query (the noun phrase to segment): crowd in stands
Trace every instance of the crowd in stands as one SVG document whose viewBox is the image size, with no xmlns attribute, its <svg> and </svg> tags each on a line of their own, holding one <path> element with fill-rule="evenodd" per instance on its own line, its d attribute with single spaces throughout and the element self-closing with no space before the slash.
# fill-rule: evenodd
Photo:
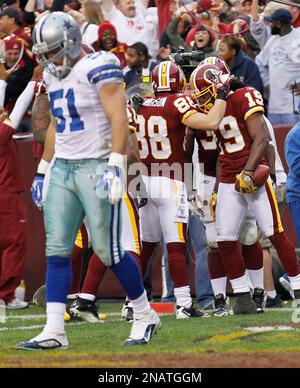
<svg viewBox="0 0 300 388">
<path fill-rule="evenodd" d="M 23 90 L 31 77 L 35 61 L 31 51 L 31 34 L 36 21 L 43 12 L 62 9 L 73 17 L 80 26 L 84 42 L 92 46 L 96 51 L 108 50 L 114 53 L 119 59 L 124 72 L 127 88 L 149 74 L 156 63 L 166 59 L 181 46 L 185 51 L 200 50 L 207 56 L 217 56 L 227 62 L 233 75 L 247 84 L 256 88 L 263 93 L 271 122 L 275 124 L 294 123 L 298 121 L 299 83 L 299 65 L 300 33 L 298 29 L 300 22 L 300 7 L 296 6 L 300 1 L 295 0 L 295 6 L 286 5 L 272 1 L 246 0 L 215 1 L 209 0 L 190 1 L 164 0 L 124 0 L 50 1 L 35 0 L 21 1 L 7 0 L 3 5 L 0 20 L 1 49 L 8 59 L 1 68 L 0 75 L 1 81 L 7 82 L 4 106 L 10 112 L 14 102 Z M 272 16 L 276 10 L 276 28 L 271 28 Z M 14 48 L 12 39 L 18 40 Z"/>
</svg>

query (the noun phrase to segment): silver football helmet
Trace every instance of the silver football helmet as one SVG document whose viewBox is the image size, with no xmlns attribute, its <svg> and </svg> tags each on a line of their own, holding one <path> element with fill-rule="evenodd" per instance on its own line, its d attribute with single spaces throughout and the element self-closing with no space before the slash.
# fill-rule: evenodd
<svg viewBox="0 0 300 388">
<path fill-rule="evenodd" d="M 41 17 L 34 29 L 33 34 L 33 51 L 39 64 L 46 68 L 51 74 L 60 79 L 66 77 L 71 70 L 71 65 L 70 60 L 78 57 L 80 53 L 82 39 L 80 29 L 75 20 L 68 14 L 61 12 L 50 12 Z"/>
</svg>

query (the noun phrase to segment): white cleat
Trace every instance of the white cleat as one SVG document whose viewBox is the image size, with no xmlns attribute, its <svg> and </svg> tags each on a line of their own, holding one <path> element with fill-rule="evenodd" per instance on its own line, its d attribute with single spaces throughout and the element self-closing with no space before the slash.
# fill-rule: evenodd
<svg viewBox="0 0 300 388">
<path fill-rule="evenodd" d="M 59 334 L 42 331 L 42 333 L 28 341 L 21 342 L 17 348 L 24 350 L 49 350 L 64 349 L 68 348 L 68 341 L 67 337 L 65 333 Z"/>
<path fill-rule="evenodd" d="M 157 313 L 153 310 L 146 314 L 141 318 L 138 319 L 134 318 L 131 330 L 129 337 L 125 340 L 123 344 L 124 346 L 139 345 L 148 344 L 153 336 L 160 328 L 161 324 L 160 319 Z"/>
<path fill-rule="evenodd" d="M 6 304 L 6 308 L 9 309 L 23 309 L 28 307 L 28 303 L 24 301 L 21 301 L 17 299 L 12 300 L 11 302 Z"/>
</svg>

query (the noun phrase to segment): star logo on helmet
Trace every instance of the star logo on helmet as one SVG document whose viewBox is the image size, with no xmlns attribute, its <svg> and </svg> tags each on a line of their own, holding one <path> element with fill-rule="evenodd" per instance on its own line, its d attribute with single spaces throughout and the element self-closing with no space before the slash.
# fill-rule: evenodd
<svg viewBox="0 0 300 388">
<path fill-rule="evenodd" d="M 70 21 L 66 21 L 65 19 L 64 24 L 63 26 L 68 30 L 72 28 L 72 25 Z"/>
</svg>

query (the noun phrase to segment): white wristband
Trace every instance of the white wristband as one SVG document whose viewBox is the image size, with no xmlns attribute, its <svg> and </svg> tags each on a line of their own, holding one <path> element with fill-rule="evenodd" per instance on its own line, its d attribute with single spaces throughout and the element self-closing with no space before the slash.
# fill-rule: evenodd
<svg viewBox="0 0 300 388">
<path fill-rule="evenodd" d="M 47 171 L 49 166 L 49 162 L 48 162 L 43 159 L 42 158 L 38 166 L 37 173 L 40 174 L 45 175 Z"/>
<path fill-rule="evenodd" d="M 118 153 L 112 152 L 110 155 L 108 163 L 108 166 L 115 166 L 119 168 L 123 171 L 124 171 L 124 167 L 125 155 Z"/>
</svg>

